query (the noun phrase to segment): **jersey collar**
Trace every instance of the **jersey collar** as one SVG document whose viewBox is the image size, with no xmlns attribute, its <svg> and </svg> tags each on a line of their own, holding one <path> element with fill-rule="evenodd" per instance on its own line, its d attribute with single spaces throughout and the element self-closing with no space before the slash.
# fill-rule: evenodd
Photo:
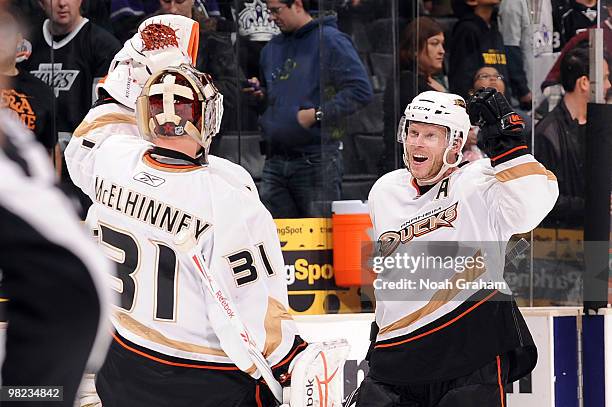
<svg viewBox="0 0 612 407">
<path fill-rule="evenodd" d="M 50 31 L 50 25 L 51 23 L 49 19 L 46 19 L 43 24 L 43 35 L 45 40 L 48 45 L 54 49 L 59 49 L 69 43 L 89 21 L 89 18 L 82 17 L 81 21 L 73 31 L 60 41 L 56 42 L 53 41 L 53 36 Z"/>
<path fill-rule="evenodd" d="M 440 180 L 433 184 L 425 185 L 421 186 L 417 184 L 416 178 L 412 177 L 411 184 L 415 189 L 417 193 L 417 195 L 414 199 L 418 198 L 426 193 L 445 179 L 449 178 L 450 176 L 456 172 L 456 170 L 450 172 L 447 176 L 440 179 Z M 466 161 L 461 163 L 456 167 L 458 169 L 470 163 Z"/>
<path fill-rule="evenodd" d="M 177 171 L 182 172 L 196 170 L 207 166 L 201 162 L 200 157 L 194 158 L 177 151 L 155 146 L 153 148 L 144 153 L 143 159 L 146 164 L 157 169 L 175 172 Z"/>
</svg>

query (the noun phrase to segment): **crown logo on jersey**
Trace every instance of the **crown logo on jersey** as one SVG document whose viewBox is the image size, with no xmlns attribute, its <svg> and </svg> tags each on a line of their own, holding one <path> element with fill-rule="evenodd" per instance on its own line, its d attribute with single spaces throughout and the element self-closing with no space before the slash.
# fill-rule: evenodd
<svg viewBox="0 0 612 407">
<path fill-rule="evenodd" d="M 279 34 L 280 31 L 274 22 L 270 21 L 270 14 L 264 1 L 260 0 L 254 0 L 251 2 L 244 2 L 244 9 L 238 14 L 238 26 L 240 35 L 250 37 L 251 40 L 256 41 L 268 41 L 275 35 Z"/>
<path fill-rule="evenodd" d="M 71 88 L 76 78 L 80 72 L 79 70 L 62 70 L 62 63 L 40 63 L 38 70 L 34 70 L 29 72 L 53 88 L 56 97 L 58 97 L 60 91 L 70 91 Z"/>
</svg>

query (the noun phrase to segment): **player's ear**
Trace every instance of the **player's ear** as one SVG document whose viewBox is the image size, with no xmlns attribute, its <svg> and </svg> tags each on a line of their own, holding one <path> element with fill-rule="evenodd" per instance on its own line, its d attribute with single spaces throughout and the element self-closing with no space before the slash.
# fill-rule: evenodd
<svg viewBox="0 0 612 407">
<path fill-rule="evenodd" d="M 453 144 L 451 150 L 454 153 L 458 155 L 460 152 L 461 147 L 461 143 L 462 139 L 458 137 L 453 140 Z M 468 135 L 464 136 L 467 137 L 467 136 Z"/>
</svg>

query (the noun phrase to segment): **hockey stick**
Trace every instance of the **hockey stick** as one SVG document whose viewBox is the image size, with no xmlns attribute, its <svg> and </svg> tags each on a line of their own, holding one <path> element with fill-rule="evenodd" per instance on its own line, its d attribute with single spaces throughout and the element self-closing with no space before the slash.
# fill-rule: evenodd
<svg viewBox="0 0 612 407">
<path fill-rule="evenodd" d="M 178 233 L 175 238 L 175 243 L 179 249 L 188 255 L 197 273 L 200 277 L 204 285 L 219 307 L 223 315 L 227 316 L 230 321 L 233 330 L 232 334 L 237 338 L 236 342 L 242 344 L 244 350 L 248 355 L 255 366 L 258 370 L 275 397 L 281 404 L 283 403 L 282 390 L 282 386 L 274 377 L 270 366 L 260 351 L 238 315 L 237 310 L 231 299 L 217 282 L 196 247 L 196 241 L 191 230 L 187 229 Z"/>
<path fill-rule="evenodd" d="M 525 238 L 521 238 L 508 252 L 505 257 L 505 265 L 513 264 L 523 252 L 529 248 L 530 244 Z"/>
</svg>

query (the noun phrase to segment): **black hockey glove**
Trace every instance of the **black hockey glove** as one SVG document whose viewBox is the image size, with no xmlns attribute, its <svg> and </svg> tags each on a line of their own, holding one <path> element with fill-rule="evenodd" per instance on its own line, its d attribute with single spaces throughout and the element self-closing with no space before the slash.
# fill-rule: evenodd
<svg viewBox="0 0 612 407">
<path fill-rule="evenodd" d="M 468 102 L 468 111 L 471 123 L 480 127 L 477 146 L 490 157 L 494 165 L 527 152 L 526 140 L 523 132 L 524 124 L 523 118 L 513 110 L 504 96 L 493 88 L 482 88 L 474 93 Z"/>
</svg>

